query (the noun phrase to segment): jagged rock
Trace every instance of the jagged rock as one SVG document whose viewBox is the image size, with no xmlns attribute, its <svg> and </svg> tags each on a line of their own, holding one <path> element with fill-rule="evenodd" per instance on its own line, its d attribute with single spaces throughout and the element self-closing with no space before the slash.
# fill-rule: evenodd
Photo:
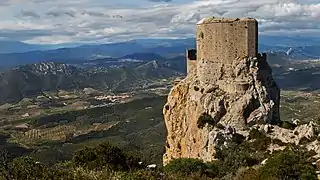
<svg viewBox="0 0 320 180">
<path fill-rule="evenodd" d="M 214 160 L 215 148 L 224 145 L 229 141 L 233 140 L 240 135 L 245 136 L 249 133 L 245 130 L 248 126 L 258 123 L 276 124 L 280 122 L 279 115 L 279 107 L 280 91 L 273 79 L 271 69 L 267 63 L 266 56 L 255 54 L 252 58 L 249 52 L 247 57 L 239 57 L 230 60 L 231 55 L 221 53 L 221 59 L 212 52 L 206 52 L 211 50 L 203 47 L 212 47 L 211 41 L 205 42 L 201 38 L 212 35 L 198 33 L 197 44 L 198 49 L 196 61 L 188 62 L 189 67 L 187 77 L 174 86 L 169 93 L 166 105 L 164 107 L 163 112 L 168 133 L 167 138 L 166 152 L 163 158 L 164 164 L 167 164 L 171 159 L 184 157 L 189 158 L 198 158 L 206 161 L 210 161 Z M 206 118 L 205 122 L 198 122 L 204 113 L 210 115 L 211 118 Z M 228 128 L 224 129 L 216 128 L 217 124 Z M 232 39 L 227 39 L 220 42 L 227 42 L 232 41 Z M 243 21 L 250 24 L 252 20 Z M 255 24 L 252 24 L 252 28 L 255 29 Z M 199 123 L 206 125 L 202 126 L 198 126 Z M 272 129 L 267 128 L 268 132 Z M 209 30 L 205 32 L 213 32 Z M 239 46 L 242 48 L 241 42 Z M 239 21 L 240 24 L 244 22 Z"/>
<path fill-rule="evenodd" d="M 265 134 L 272 139 L 277 139 L 287 144 L 292 144 L 299 145 L 304 140 L 308 142 L 310 142 L 316 140 L 318 135 L 319 129 L 314 122 L 309 122 L 308 124 L 304 124 L 296 127 L 296 128 L 292 130 L 283 128 L 278 126 L 273 126 L 265 124 L 261 125 L 254 125 L 254 128 L 258 129 L 262 132 L 266 132 L 266 129 L 271 129 L 272 127 L 272 131 L 267 131 L 269 132 Z"/>
<path fill-rule="evenodd" d="M 271 153 L 275 151 L 282 150 L 284 150 L 289 144 L 293 145 L 302 146 L 306 148 L 307 150 L 316 152 L 314 153 L 316 154 L 312 157 L 320 162 L 320 141 L 317 139 L 319 135 L 319 131 L 320 129 L 318 125 L 313 122 L 309 122 L 309 123 L 298 126 L 294 129 L 293 130 L 280 127 L 276 125 L 272 125 L 264 124 L 261 125 L 257 124 L 252 127 L 253 128 L 258 130 L 263 133 L 272 140 L 276 140 L 282 142 L 279 144 L 271 143 L 268 148 L 268 149 Z M 272 130 L 267 133 L 266 134 L 266 129 L 270 129 Z"/>
</svg>

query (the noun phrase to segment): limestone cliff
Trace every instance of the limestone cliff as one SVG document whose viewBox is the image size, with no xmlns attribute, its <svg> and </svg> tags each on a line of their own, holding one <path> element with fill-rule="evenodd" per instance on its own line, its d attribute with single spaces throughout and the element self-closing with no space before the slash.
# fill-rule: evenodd
<svg viewBox="0 0 320 180">
<path fill-rule="evenodd" d="M 173 158 L 185 157 L 198 158 L 208 161 L 214 159 L 214 147 L 219 133 L 224 133 L 224 130 L 219 130 L 219 128 L 229 126 L 231 135 L 235 130 L 241 132 L 246 128 L 248 124 L 260 121 L 276 124 L 279 120 L 279 89 L 273 80 L 271 75 L 271 71 L 265 60 L 261 58 L 245 58 L 241 60 L 235 60 L 234 67 L 232 72 L 226 72 L 222 70 L 217 73 L 219 77 L 217 81 L 211 84 L 205 84 L 197 79 L 196 69 L 189 73 L 186 78 L 176 85 L 171 91 L 163 111 L 168 134 L 166 152 L 164 156 L 164 162 L 167 162 Z M 201 128 L 199 122 L 200 117 L 206 114 L 210 115 L 213 122 L 208 122 Z M 217 124 L 221 125 L 218 128 Z"/>
<path fill-rule="evenodd" d="M 174 86 L 168 96 L 168 100 L 163 110 L 168 135 L 167 136 L 166 152 L 163 158 L 165 165 L 172 159 L 181 157 L 194 158 L 199 158 L 205 161 L 210 161 L 214 159 L 215 147 L 225 143 L 229 139 L 234 139 L 238 135 L 248 133 L 244 130 L 250 125 L 259 122 L 271 124 L 276 124 L 280 122 L 279 115 L 279 103 L 280 91 L 273 79 L 271 69 L 267 63 L 265 55 L 256 54 L 257 34 L 257 21 L 250 19 L 240 19 L 228 20 L 221 19 L 213 21 L 204 20 L 198 25 L 197 32 L 197 45 L 196 58 L 188 58 L 188 61 L 192 61 L 192 67 L 188 67 L 188 74 L 186 78 Z M 250 46 L 251 42 L 255 46 Z"/>
</svg>

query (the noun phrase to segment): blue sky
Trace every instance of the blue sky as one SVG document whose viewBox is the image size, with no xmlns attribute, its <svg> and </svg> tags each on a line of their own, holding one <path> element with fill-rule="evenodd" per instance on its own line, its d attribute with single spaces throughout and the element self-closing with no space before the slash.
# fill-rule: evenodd
<svg viewBox="0 0 320 180">
<path fill-rule="evenodd" d="M 82 43 L 102 43 L 149 37 L 156 38 L 162 37 L 173 38 L 193 37 L 195 33 L 195 24 L 204 17 L 216 16 L 231 17 L 250 17 L 257 18 L 260 24 L 259 29 L 261 34 L 276 35 L 287 35 L 320 36 L 320 0 L 134 0 L 130 1 L 126 0 L 0 0 L 0 38 L 3 39 L 20 41 L 28 43 L 41 44 Z"/>
</svg>

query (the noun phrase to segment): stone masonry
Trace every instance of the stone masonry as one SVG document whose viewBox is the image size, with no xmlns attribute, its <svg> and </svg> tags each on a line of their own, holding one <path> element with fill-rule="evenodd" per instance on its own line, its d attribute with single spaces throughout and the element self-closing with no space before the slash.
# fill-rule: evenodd
<svg viewBox="0 0 320 180">
<path fill-rule="evenodd" d="M 216 80 L 211 78 L 223 65 L 224 71 L 230 71 L 232 66 L 233 61 L 237 58 L 252 57 L 257 57 L 258 53 L 257 51 L 258 33 L 258 22 L 254 19 L 219 19 L 210 18 L 200 21 L 197 25 L 197 33 L 196 37 L 197 43 L 197 50 L 198 70 L 198 74 L 200 79 L 205 82 L 212 82 Z"/>
</svg>

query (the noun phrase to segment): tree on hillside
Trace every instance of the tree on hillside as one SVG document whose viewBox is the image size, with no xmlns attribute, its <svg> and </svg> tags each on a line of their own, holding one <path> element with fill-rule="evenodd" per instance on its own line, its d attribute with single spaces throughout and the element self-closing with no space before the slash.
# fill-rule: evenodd
<svg viewBox="0 0 320 180">
<path fill-rule="evenodd" d="M 11 168 L 9 162 L 9 154 L 6 150 L 0 149 L 0 171 L 2 178 L 7 179 L 5 180 L 9 180 L 13 179 L 13 173 L 11 172 Z"/>
</svg>

